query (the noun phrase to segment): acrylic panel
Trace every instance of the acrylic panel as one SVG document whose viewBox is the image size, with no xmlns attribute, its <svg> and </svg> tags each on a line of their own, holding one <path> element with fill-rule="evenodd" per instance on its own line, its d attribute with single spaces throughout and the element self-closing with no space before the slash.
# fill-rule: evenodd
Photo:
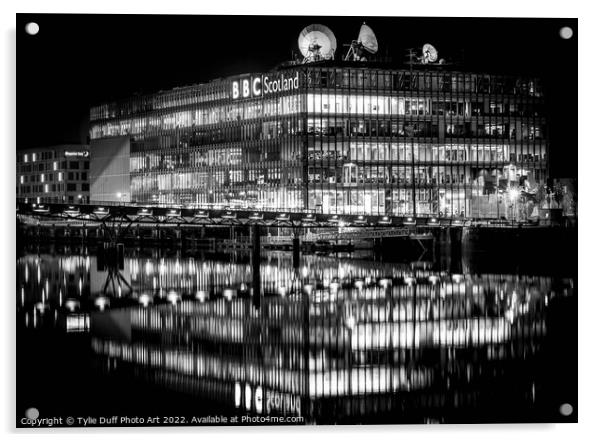
<svg viewBox="0 0 602 442">
<path fill-rule="evenodd" d="M 577 422 L 577 19 L 378 17 L 96 15 L 18 14 L 16 190 L 18 253 L 16 259 L 17 427 L 395 424 Z"/>
</svg>

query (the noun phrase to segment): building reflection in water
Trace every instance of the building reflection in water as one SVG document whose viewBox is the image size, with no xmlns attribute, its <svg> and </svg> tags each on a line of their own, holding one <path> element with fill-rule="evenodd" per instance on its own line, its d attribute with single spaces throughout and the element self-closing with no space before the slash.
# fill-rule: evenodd
<svg viewBox="0 0 602 442">
<path fill-rule="evenodd" d="M 537 376 L 529 363 L 539 352 L 547 332 L 547 310 L 550 302 L 573 295 L 572 279 L 488 274 L 449 274 L 428 263 L 399 264 L 326 256 L 303 256 L 299 269 L 294 269 L 291 254 L 276 252 L 265 255 L 261 263 L 262 300 L 259 306 L 251 300 L 252 270 L 247 255 L 194 258 L 127 256 L 122 276 L 132 285 L 133 293 L 103 293 L 107 272 L 98 270 L 96 258 L 83 251 L 81 255 L 26 255 L 18 259 L 18 309 L 27 327 L 64 327 L 67 332 L 91 332 L 91 348 L 112 376 L 125 372 L 168 389 L 209 398 L 241 413 L 304 416 L 306 423 L 369 422 L 372 417 L 386 421 L 446 421 L 449 413 L 478 408 L 483 395 L 490 395 L 512 383 L 522 402 L 534 404 Z M 509 379 L 508 371 L 522 373 Z"/>
</svg>

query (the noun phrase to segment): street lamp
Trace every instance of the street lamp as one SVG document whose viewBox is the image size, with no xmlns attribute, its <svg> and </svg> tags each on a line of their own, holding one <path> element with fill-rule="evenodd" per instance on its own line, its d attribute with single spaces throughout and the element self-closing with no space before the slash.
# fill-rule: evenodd
<svg viewBox="0 0 602 442">
<path fill-rule="evenodd" d="M 117 192 L 116 195 L 117 198 L 120 203 L 123 203 L 123 199 L 126 195 L 125 194 L 121 192 Z"/>
<path fill-rule="evenodd" d="M 513 222 L 516 218 L 516 206 L 517 200 L 520 194 L 519 190 L 515 188 L 511 188 L 508 192 L 509 197 L 512 202 L 512 216 Z"/>
<path fill-rule="evenodd" d="M 499 221 L 500 217 L 500 206 L 501 198 L 500 194 L 499 183 L 496 187 L 496 193 L 495 198 L 496 196 L 497 215 L 497 218 Z"/>
</svg>

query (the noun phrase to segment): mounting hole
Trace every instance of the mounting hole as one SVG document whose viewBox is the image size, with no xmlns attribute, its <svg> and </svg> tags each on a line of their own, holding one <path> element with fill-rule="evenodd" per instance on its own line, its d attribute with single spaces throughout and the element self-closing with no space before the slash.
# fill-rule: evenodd
<svg viewBox="0 0 602 442">
<path fill-rule="evenodd" d="M 569 416 L 573 413 L 573 409 L 572 405 L 568 403 L 565 403 L 560 406 L 559 411 L 563 416 Z"/>
<path fill-rule="evenodd" d="M 25 414 L 26 418 L 31 419 L 36 419 L 38 418 L 40 414 L 38 409 L 33 407 L 32 408 L 28 408 L 25 412 Z"/>
<path fill-rule="evenodd" d="M 561 38 L 566 39 L 570 39 L 573 35 L 573 31 L 571 27 L 562 27 L 559 32 Z"/>
<path fill-rule="evenodd" d="M 30 35 L 34 35 L 38 34 L 39 30 L 39 26 L 38 24 L 34 22 L 31 22 L 26 24 L 25 29 L 26 33 Z"/>
</svg>

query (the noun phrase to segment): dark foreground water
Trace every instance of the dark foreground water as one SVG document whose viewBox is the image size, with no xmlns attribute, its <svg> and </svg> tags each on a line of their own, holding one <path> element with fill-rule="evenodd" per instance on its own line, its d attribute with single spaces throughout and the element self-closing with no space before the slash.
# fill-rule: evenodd
<svg viewBox="0 0 602 442">
<path fill-rule="evenodd" d="M 295 270 L 290 252 L 272 252 L 263 255 L 259 266 L 263 297 L 252 297 L 253 270 L 246 252 L 216 254 L 198 252 L 189 255 L 157 249 L 126 251 L 122 269 L 108 269 L 92 248 L 47 246 L 23 251 L 17 259 L 17 426 L 27 426 L 33 422 L 22 420 L 29 408 L 39 409 L 39 418 L 62 417 L 62 425 L 68 425 L 67 417 L 92 418 L 91 424 L 134 425 L 228 423 L 387 423 L 576 422 L 577 388 L 576 280 L 560 259 L 524 257 L 535 262 L 536 266 L 496 264 L 492 255 L 466 255 L 441 262 L 401 260 L 371 254 L 305 255 Z M 564 403 L 574 407 L 571 416 L 564 416 L 559 410 Z"/>
</svg>

